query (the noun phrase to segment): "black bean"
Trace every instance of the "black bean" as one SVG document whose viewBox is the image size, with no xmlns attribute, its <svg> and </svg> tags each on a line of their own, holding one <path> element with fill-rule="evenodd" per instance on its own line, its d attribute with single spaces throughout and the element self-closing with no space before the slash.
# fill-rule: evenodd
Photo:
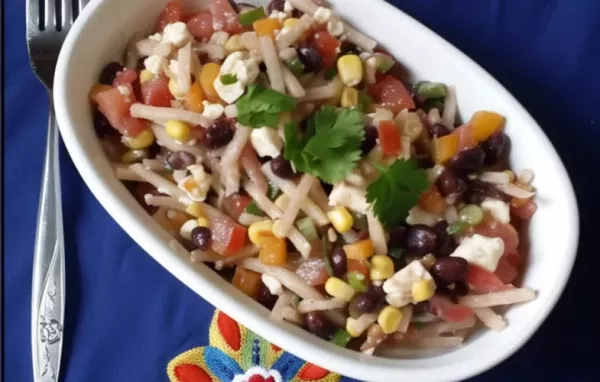
<svg viewBox="0 0 600 382">
<path fill-rule="evenodd" d="M 470 149 L 464 150 L 456 154 L 451 158 L 449 162 L 449 166 L 456 172 L 465 175 L 471 172 L 476 172 L 483 168 L 484 164 L 485 154 L 484 150 L 479 146 Z"/>
<path fill-rule="evenodd" d="M 276 10 L 280 12 L 284 11 L 285 0 L 272 0 L 269 4 L 267 8 L 269 14 Z"/>
<path fill-rule="evenodd" d="M 365 135 L 360 147 L 363 156 L 364 156 L 370 153 L 372 149 L 376 146 L 377 142 L 378 135 L 378 131 L 376 127 L 371 125 L 365 127 L 364 132 L 365 130 Z"/>
<path fill-rule="evenodd" d="M 175 152 L 172 152 L 167 155 L 165 159 L 166 164 L 173 170 L 185 170 L 187 167 L 196 163 L 196 159 L 194 155 L 184 151 L 179 151 Z"/>
<path fill-rule="evenodd" d="M 305 317 L 305 322 L 308 330 L 319 337 L 324 339 L 328 339 L 333 330 L 333 327 L 329 321 L 323 316 L 321 312 L 316 311 L 307 313 Z"/>
<path fill-rule="evenodd" d="M 120 71 L 124 69 L 121 63 L 115 62 L 111 62 L 105 66 L 102 70 L 99 79 L 99 83 L 108 85 L 112 85 L 114 78 L 115 80 L 116 74 Z"/>
<path fill-rule="evenodd" d="M 360 55 L 361 53 L 357 46 L 353 43 L 350 42 L 346 40 L 346 41 L 342 42 L 340 49 L 340 56 L 349 55 Z"/>
<path fill-rule="evenodd" d="M 333 269 L 335 276 L 339 278 L 343 277 L 347 271 L 347 256 L 343 248 L 344 247 L 338 247 L 333 250 L 331 257 L 331 265 Z"/>
<path fill-rule="evenodd" d="M 451 131 L 444 125 L 440 123 L 437 123 L 431 126 L 431 135 L 436 138 L 442 137 L 450 134 Z"/>
<path fill-rule="evenodd" d="M 454 286 L 454 292 L 459 296 L 464 296 L 468 294 L 469 292 L 469 287 L 467 283 L 463 282 L 456 282 Z"/>
<path fill-rule="evenodd" d="M 492 166 L 505 159 L 508 153 L 510 145 L 510 138 L 505 133 L 501 132 L 496 132 L 489 137 L 486 141 L 482 143 L 482 147 L 485 153 L 485 159 L 484 164 L 487 166 Z"/>
<path fill-rule="evenodd" d="M 444 257 L 448 256 L 453 253 L 457 246 L 455 240 L 453 236 L 447 233 L 448 224 L 446 221 L 442 221 L 437 223 L 434 227 L 438 234 L 435 253 L 434 253 L 436 257 Z"/>
<path fill-rule="evenodd" d="M 94 108 L 93 117 L 93 124 L 96 134 L 99 138 L 103 138 L 112 133 L 116 131 L 111 125 L 105 116 L 98 110 Z"/>
<path fill-rule="evenodd" d="M 450 256 L 451 257 L 438 258 L 430 270 L 438 285 L 447 285 L 464 280 L 468 267 L 468 263 L 465 259 L 460 257 Z"/>
<path fill-rule="evenodd" d="M 204 144 L 207 148 L 212 149 L 217 149 L 221 147 L 226 146 L 232 139 L 234 135 L 233 120 L 224 118 L 214 121 L 213 123 L 207 130 L 204 139 Z"/>
<path fill-rule="evenodd" d="M 229 3 L 236 13 L 239 13 L 240 11 L 239 7 L 236 1 L 234 0 L 228 0 Z"/>
<path fill-rule="evenodd" d="M 275 175 L 281 178 L 285 179 L 289 179 L 293 178 L 295 174 L 292 166 L 290 161 L 286 160 L 282 154 L 272 160 L 270 165 L 272 170 Z"/>
<path fill-rule="evenodd" d="M 511 200 L 511 197 L 501 192 L 493 185 L 489 183 L 478 180 L 472 180 L 468 182 L 466 194 L 466 199 L 469 204 L 479 205 L 487 198 L 498 199 L 507 202 Z"/>
<path fill-rule="evenodd" d="M 357 296 L 355 304 L 356 308 L 359 312 L 364 314 L 368 313 L 372 313 L 376 311 L 385 304 L 385 298 L 386 294 L 383 290 L 382 286 L 371 285 L 367 291 L 362 293 Z"/>
<path fill-rule="evenodd" d="M 205 251 L 209 249 L 211 244 L 212 239 L 212 235 L 210 229 L 206 227 L 197 227 L 192 230 L 191 235 L 192 241 L 201 251 Z"/>
<path fill-rule="evenodd" d="M 447 197 L 447 196 L 460 193 L 465 190 L 466 186 L 465 182 L 460 178 L 453 174 L 451 170 L 445 169 L 440 175 L 437 179 L 435 184 L 438 190 L 442 196 Z"/>
<path fill-rule="evenodd" d="M 269 289 L 263 284 L 260 289 L 259 292 L 257 299 L 258 302 L 265 307 L 270 310 L 272 310 L 275 304 L 279 297 L 279 296 L 272 294 L 271 293 Z"/>
<path fill-rule="evenodd" d="M 389 233 L 388 246 L 391 248 L 406 248 L 406 242 L 407 226 L 397 226 L 389 229 Z"/>
<path fill-rule="evenodd" d="M 321 71 L 323 66 L 321 54 L 314 48 L 309 46 L 303 46 L 298 49 L 298 56 L 301 61 L 305 67 L 305 72 L 317 72 Z"/>
<path fill-rule="evenodd" d="M 436 294 L 443 296 L 449 299 L 452 303 L 457 304 L 459 299 L 457 298 L 459 297 L 457 293 L 453 290 L 443 285 L 438 285 L 436 289 Z M 435 307 L 432 305 L 430 306 L 434 309 L 430 309 L 431 314 L 437 315 Z"/>
<path fill-rule="evenodd" d="M 429 253 L 433 253 L 436 248 L 438 234 L 437 234 L 436 230 L 431 227 L 422 224 L 418 224 L 409 227 L 407 234 L 406 243 L 407 249 L 409 254 L 417 256 L 423 256 Z"/>
</svg>

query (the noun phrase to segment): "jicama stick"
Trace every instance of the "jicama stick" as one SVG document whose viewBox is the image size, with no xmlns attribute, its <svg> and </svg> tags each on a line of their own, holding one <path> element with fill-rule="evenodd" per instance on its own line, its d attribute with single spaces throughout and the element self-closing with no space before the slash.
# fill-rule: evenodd
<svg viewBox="0 0 600 382">
<path fill-rule="evenodd" d="M 304 33 L 309 30 L 313 23 L 312 13 L 310 14 L 307 13 L 302 16 L 297 24 L 290 28 L 287 32 L 279 34 L 277 38 L 277 49 L 281 51 L 289 47 L 293 44 L 297 42 Z"/>
<path fill-rule="evenodd" d="M 143 35 L 139 32 L 135 32 L 129 40 L 126 48 L 125 55 L 125 59 L 126 67 L 130 69 L 136 69 L 138 61 L 140 57 L 138 53 L 137 47 L 137 43 Z"/>
<path fill-rule="evenodd" d="M 290 207 L 293 205 L 292 201 L 299 198 L 299 192 L 305 190 L 300 190 L 300 183 L 297 187 L 293 181 L 283 179 L 272 173 L 270 162 L 263 165 L 262 168 L 263 172 L 271 182 L 275 184 L 282 192 L 290 198 Z M 298 203 L 301 210 L 314 221 L 317 226 L 323 226 L 329 224 L 329 220 L 325 212 L 318 207 L 313 201 L 304 194 L 302 197 L 303 199 Z M 301 181 L 305 179 L 305 187 L 307 182 L 311 180 L 309 187 L 306 191 L 307 194 L 314 184 L 316 179 L 312 175 L 305 174 Z M 296 218 L 295 214 L 292 218 Z"/>
<path fill-rule="evenodd" d="M 203 156 L 203 150 L 199 147 L 194 145 L 182 144 L 176 141 L 167 134 L 164 127 L 162 125 L 155 123 L 151 124 L 151 128 L 156 138 L 157 143 L 161 146 L 166 148 L 171 151 L 184 151 L 196 156 Z"/>
<path fill-rule="evenodd" d="M 266 177 L 263 172 L 261 168 L 262 164 L 260 161 L 256 152 L 250 143 L 247 143 L 242 153 L 240 159 L 240 163 L 246 174 L 249 178 L 258 188 L 265 195 L 268 191 L 268 183 Z"/>
<path fill-rule="evenodd" d="M 216 263 L 219 262 L 223 265 L 229 265 L 233 264 L 238 261 L 242 260 L 249 257 L 255 256 L 258 252 L 258 247 L 253 244 L 248 244 L 241 249 L 233 256 L 225 257 L 213 251 L 207 251 L 195 250 L 191 252 L 191 256 L 193 257 L 195 261 L 210 262 Z"/>
<path fill-rule="evenodd" d="M 273 228 L 275 235 L 281 237 L 286 237 L 289 231 L 293 226 L 293 224 L 301 208 L 301 206 L 305 204 L 305 200 L 308 200 L 308 193 L 313 184 L 317 180 L 311 174 L 304 174 L 296 190 L 296 192 L 288 196 L 290 200 L 288 207 L 280 220 L 278 225 Z"/>
<path fill-rule="evenodd" d="M 460 322 L 449 322 L 443 321 L 427 325 L 424 329 L 418 332 L 418 338 L 433 337 L 441 335 L 439 334 L 449 333 L 458 330 L 469 328 L 474 326 L 476 322 L 475 318 L 476 317 L 472 316 Z"/>
<path fill-rule="evenodd" d="M 129 169 L 129 165 L 121 164 L 115 163 L 117 164 L 113 164 L 115 175 L 119 180 L 126 181 L 144 182 L 146 180 L 140 176 L 136 173 Z"/>
<path fill-rule="evenodd" d="M 145 202 L 149 206 L 162 207 L 160 206 L 166 207 L 170 209 L 177 210 L 182 212 L 186 212 L 186 206 L 178 201 L 174 198 L 169 196 L 159 196 L 150 194 L 146 194 L 144 197 Z"/>
<path fill-rule="evenodd" d="M 516 288 L 499 292 L 495 292 L 487 294 L 477 295 L 470 295 L 462 297 L 459 301 L 460 304 L 468 307 L 475 308 L 491 307 L 501 305 L 506 305 L 525 302 L 535 299 L 536 295 L 535 291 L 529 288 Z"/>
<path fill-rule="evenodd" d="M 223 154 L 221 161 L 221 181 L 225 188 L 225 196 L 228 196 L 239 191 L 240 179 L 239 158 L 250 136 L 251 128 L 238 123 L 236 129 L 234 136 Z"/>
<path fill-rule="evenodd" d="M 243 183 L 243 187 L 246 191 L 255 201 L 259 207 L 273 220 L 281 218 L 283 213 L 266 195 L 260 191 L 256 185 L 249 181 Z M 311 245 L 301 233 L 293 226 L 288 233 L 288 237 L 292 243 L 305 259 L 310 255 L 312 249 Z"/>
<path fill-rule="evenodd" d="M 240 41 L 243 46 L 249 51 L 253 51 L 261 49 L 260 48 L 257 35 L 255 31 L 250 31 L 252 32 L 246 32 L 241 34 Z"/>
<path fill-rule="evenodd" d="M 282 309 L 281 313 L 284 320 L 297 325 L 301 325 L 305 322 L 302 316 L 296 309 L 291 306 L 287 306 Z"/>
<path fill-rule="evenodd" d="M 373 52 L 377 45 L 377 41 L 367 36 L 361 32 L 352 27 L 348 23 L 344 22 L 344 31 L 347 38 L 350 42 L 354 44 L 362 50 L 366 52 Z"/>
<path fill-rule="evenodd" d="M 270 83 L 272 89 L 286 95 L 285 85 L 283 75 L 282 66 L 272 39 L 270 36 L 261 36 L 259 39 L 260 49 L 267 69 L 267 73 Z"/>
<path fill-rule="evenodd" d="M 319 208 L 325 212 L 329 211 L 331 208 L 329 205 L 329 200 L 328 196 L 322 186 L 320 182 L 315 182 L 309 192 L 309 196 L 315 203 Z"/>
<path fill-rule="evenodd" d="M 177 199 L 180 203 L 187 204 L 191 202 L 187 195 L 174 184 L 157 174 L 144 168 L 142 164 L 137 163 L 137 164 L 130 165 L 130 169 L 149 183 L 150 183 L 160 192 L 171 196 Z"/>
<path fill-rule="evenodd" d="M 271 311 L 271 315 L 270 316 L 272 320 L 280 322 L 284 319 L 282 311 L 286 307 L 290 306 L 293 296 L 292 292 L 286 291 L 280 295 Z"/>
<path fill-rule="evenodd" d="M 487 171 L 489 172 L 484 172 L 480 174 L 479 179 L 484 182 L 500 185 L 506 184 L 510 183 L 510 179 L 509 175 L 505 172 L 495 172 Z"/>
<path fill-rule="evenodd" d="M 267 266 L 257 259 L 250 258 L 237 263 L 239 266 L 261 274 L 266 273 L 278 280 L 284 286 L 288 289 L 297 294 L 303 299 L 309 299 L 322 300 L 327 299 L 322 294 L 293 272 L 283 267 L 271 266 Z M 343 313 L 335 310 L 325 312 L 325 315 L 335 324 L 341 327 L 345 326 L 346 318 Z"/>
<path fill-rule="evenodd" d="M 142 165 L 147 169 L 153 171 L 166 171 L 165 166 L 163 162 L 157 159 L 143 159 L 142 161 Z"/>
<path fill-rule="evenodd" d="M 298 312 L 304 314 L 315 311 L 326 311 L 341 308 L 345 306 L 347 302 L 334 298 L 326 300 L 305 299 L 301 301 L 298 306 Z"/>
<path fill-rule="evenodd" d="M 328 99 L 336 96 L 341 93 L 343 88 L 343 84 L 339 76 L 337 76 L 327 84 L 322 86 L 314 87 L 305 89 L 306 93 L 304 97 L 300 99 L 300 102 L 304 102 L 322 100 Z"/>
<path fill-rule="evenodd" d="M 442 116 L 442 121 L 440 122 L 451 130 L 453 130 L 456 117 L 457 107 L 456 90 L 454 86 L 448 86 L 446 96 L 444 102 L 444 108 Z"/>
<path fill-rule="evenodd" d="M 314 14 L 318 8 L 318 4 L 317 6 L 312 0 L 289 0 L 293 8 L 297 9 L 303 13 L 311 15 L 315 15 Z"/>
<path fill-rule="evenodd" d="M 176 74 L 178 91 L 183 93 L 187 93 L 191 85 L 191 74 L 192 58 L 191 43 L 188 43 L 178 51 L 177 55 L 178 67 L 178 71 Z"/>
<path fill-rule="evenodd" d="M 402 333 L 406 333 L 406 330 L 407 331 L 413 315 L 413 307 L 412 305 L 408 305 L 402 308 L 402 318 L 397 330 L 398 332 Z"/>
<path fill-rule="evenodd" d="M 462 344 L 464 340 L 462 337 L 454 336 L 447 337 L 427 337 L 409 340 L 405 340 L 398 342 L 396 346 L 417 349 L 429 349 L 450 348 L 458 346 Z"/>
<path fill-rule="evenodd" d="M 481 320 L 484 325 L 495 331 L 501 331 L 507 327 L 507 323 L 503 317 L 497 314 L 490 308 L 475 308 L 474 311 L 475 315 Z"/>
<path fill-rule="evenodd" d="M 533 197 L 535 194 L 535 192 L 528 191 L 516 185 L 511 183 L 512 184 L 498 185 L 496 187 L 497 189 L 506 194 L 514 197 L 520 199 L 527 199 Z"/>
<path fill-rule="evenodd" d="M 377 253 L 382 254 L 388 254 L 387 242 L 384 229 L 381 223 L 374 215 L 370 208 L 367 212 L 367 218 L 369 234 L 374 246 Z"/>
<path fill-rule="evenodd" d="M 303 87 L 300 83 L 295 75 L 285 65 L 281 67 L 283 75 L 283 79 L 287 90 L 290 95 L 295 98 L 301 98 L 305 96 L 306 92 Z"/>
<path fill-rule="evenodd" d="M 195 125 L 199 125 L 203 127 L 207 128 L 212 124 L 213 120 L 199 113 L 189 111 L 180 109 L 150 106 L 139 103 L 134 103 L 130 108 L 131 115 L 136 118 L 140 118 L 150 120 L 160 124 L 163 124 L 170 120 L 177 120 Z"/>
</svg>

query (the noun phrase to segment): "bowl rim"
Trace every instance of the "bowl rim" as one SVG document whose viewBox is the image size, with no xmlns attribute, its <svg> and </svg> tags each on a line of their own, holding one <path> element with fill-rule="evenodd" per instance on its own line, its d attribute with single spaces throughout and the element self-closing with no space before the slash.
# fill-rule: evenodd
<svg viewBox="0 0 600 382">
<path fill-rule="evenodd" d="M 310 362 L 318 364 L 338 373 L 367 380 L 374 375 L 390 377 L 396 380 L 406 377 L 416 380 L 441 381 L 459 380 L 471 377 L 491 368 L 506 359 L 520 349 L 538 329 L 553 309 L 563 292 L 572 270 L 577 252 L 580 232 L 579 213 L 572 183 L 558 154 L 541 128 L 517 100 L 495 79 L 473 60 L 440 36 L 401 10 L 382 0 L 369 0 L 378 3 L 387 12 L 394 12 L 401 22 L 409 23 L 411 28 L 419 29 L 429 37 L 441 44 L 479 78 L 492 86 L 514 111 L 534 131 L 540 141 L 554 156 L 558 165 L 555 170 L 564 187 L 569 223 L 565 237 L 569 242 L 570 252 L 565 254 L 567 268 L 560 278 L 554 281 L 554 292 L 533 316 L 529 325 L 510 346 L 470 361 L 468 368 L 450 364 L 428 368 L 422 366 L 417 369 L 403 368 L 407 362 L 418 365 L 423 363 L 418 360 L 391 360 L 378 357 L 368 357 L 359 353 L 327 344 L 311 335 L 289 324 L 279 325 L 264 321 L 265 312 L 250 307 L 246 298 L 237 295 L 229 283 L 221 288 L 214 288 L 223 281 L 213 270 L 193 267 L 172 251 L 156 230 L 144 225 L 141 206 L 131 207 L 114 193 L 104 182 L 96 166 L 83 148 L 84 144 L 77 136 L 75 126 L 70 117 L 67 85 L 70 62 L 86 24 L 102 7 L 113 7 L 117 0 L 93 0 L 83 10 L 74 24 L 63 45 L 56 68 L 53 97 L 58 125 L 66 147 L 76 167 L 89 189 L 108 212 L 139 245 L 169 272 L 213 305 L 271 342 Z M 209 287 L 210 293 L 199 293 Z M 346 361 L 359 361 L 351 365 Z M 138 242 L 135 237 L 145 239 Z M 348 6 L 347 2 L 339 6 Z"/>
</svg>

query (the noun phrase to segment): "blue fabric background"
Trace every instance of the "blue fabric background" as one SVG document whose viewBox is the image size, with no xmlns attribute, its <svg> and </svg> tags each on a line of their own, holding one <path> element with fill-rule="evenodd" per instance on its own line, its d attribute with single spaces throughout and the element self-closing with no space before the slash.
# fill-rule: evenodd
<svg viewBox="0 0 600 382">
<path fill-rule="evenodd" d="M 594 226 L 600 211 L 596 189 L 590 183 L 600 165 L 600 112 L 598 92 L 600 88 L 600 0 L 394 0 L 394 4 L 421 21 L 472 57 L 508 88 L 531 113 L 551 139 L 566 165 L 574 183 L 582 215 L 582 238 L 576 265 L 567 288 L 557 307 L 538 333 L 514 356 L 499 366 L 473 380 L 478 381 L 524 381 L 528 380 L 575 381 L 597 381 L 597 317 L 599 261 Z M 164 381 L 166 363 L 180 352 L 207 343 L 206 332 L 213 308 L 174 278 L 143 252 L 117 225 L 91 195 L 63 149 L 61 165 L 63 186 L 68 294 L 63 372 L 66 381 Z M 5 147 L 4 285 L 5 381 L 10 382 L 31 381 L 29 325 L 32 255 L 47 114 L 47 100 L 45 92 L 30 70 L 25 46 L 24 1 L 6 0 L 4 12 L 5 50 Z"/>
</svg>

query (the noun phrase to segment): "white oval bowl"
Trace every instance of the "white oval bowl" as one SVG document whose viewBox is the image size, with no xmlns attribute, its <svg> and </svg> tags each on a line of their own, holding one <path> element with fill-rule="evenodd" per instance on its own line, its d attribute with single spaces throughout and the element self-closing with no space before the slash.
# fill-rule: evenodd
<svg viewBox="0 0 600 382">
<path fill-rule="evenodd" d="M 420 354 L 408 359 L 391 359 L 364 355 L 332 345 L 290 324 L 275 324 L 268 320 L 269 312 L 239 291 L 203 264 L 193 264 L 173 252 L 168 245 L 168 236 L 115 177 L 95 135 L 87 94 L 105 64 L 121 57 L 129 38 L 137 31 L 150 31 L 166 0 L 94 0 L 80 15 L 64 43 L 57 66 L 54 85 L 54 100 L 62 137 L 77 169 L 93 193 L 108 212 L 139 245 L 172 274 L 212 304 L 271 342 L 308 361 L 338 373 L 363 380 L 378 381 L 451 381 L 464 379 L 491 368 L 511 355 L 527 341 L 548 315 L 562 292 L 572 268 L 578 244 L 579 222 L 576 201 L 570 180 L 556 152 L 538 125 L 517 101 L 493 78 L 465 55 L 415 20 L 381 0 L 332 0 L 336 12 L 384 46 L 418 79 L 434 80 L 456 85 L 460 112 L 465 117 L 480 109 L 495 111 L 507 117 L 506 130 L 512 140 L 511 163 L 516 170 L 530 168 L 534 170 L 539 208 L 523 238 L 531 243 L 523 284 L 540 292 L 536 301 L 510 308 L 506 316 L 510 324 L 501 334 L 483 329 L 459 348 L 442 354 Z M 187 3 L 201 4 L 207 0 L 195 0 Z"/>
</svg>

